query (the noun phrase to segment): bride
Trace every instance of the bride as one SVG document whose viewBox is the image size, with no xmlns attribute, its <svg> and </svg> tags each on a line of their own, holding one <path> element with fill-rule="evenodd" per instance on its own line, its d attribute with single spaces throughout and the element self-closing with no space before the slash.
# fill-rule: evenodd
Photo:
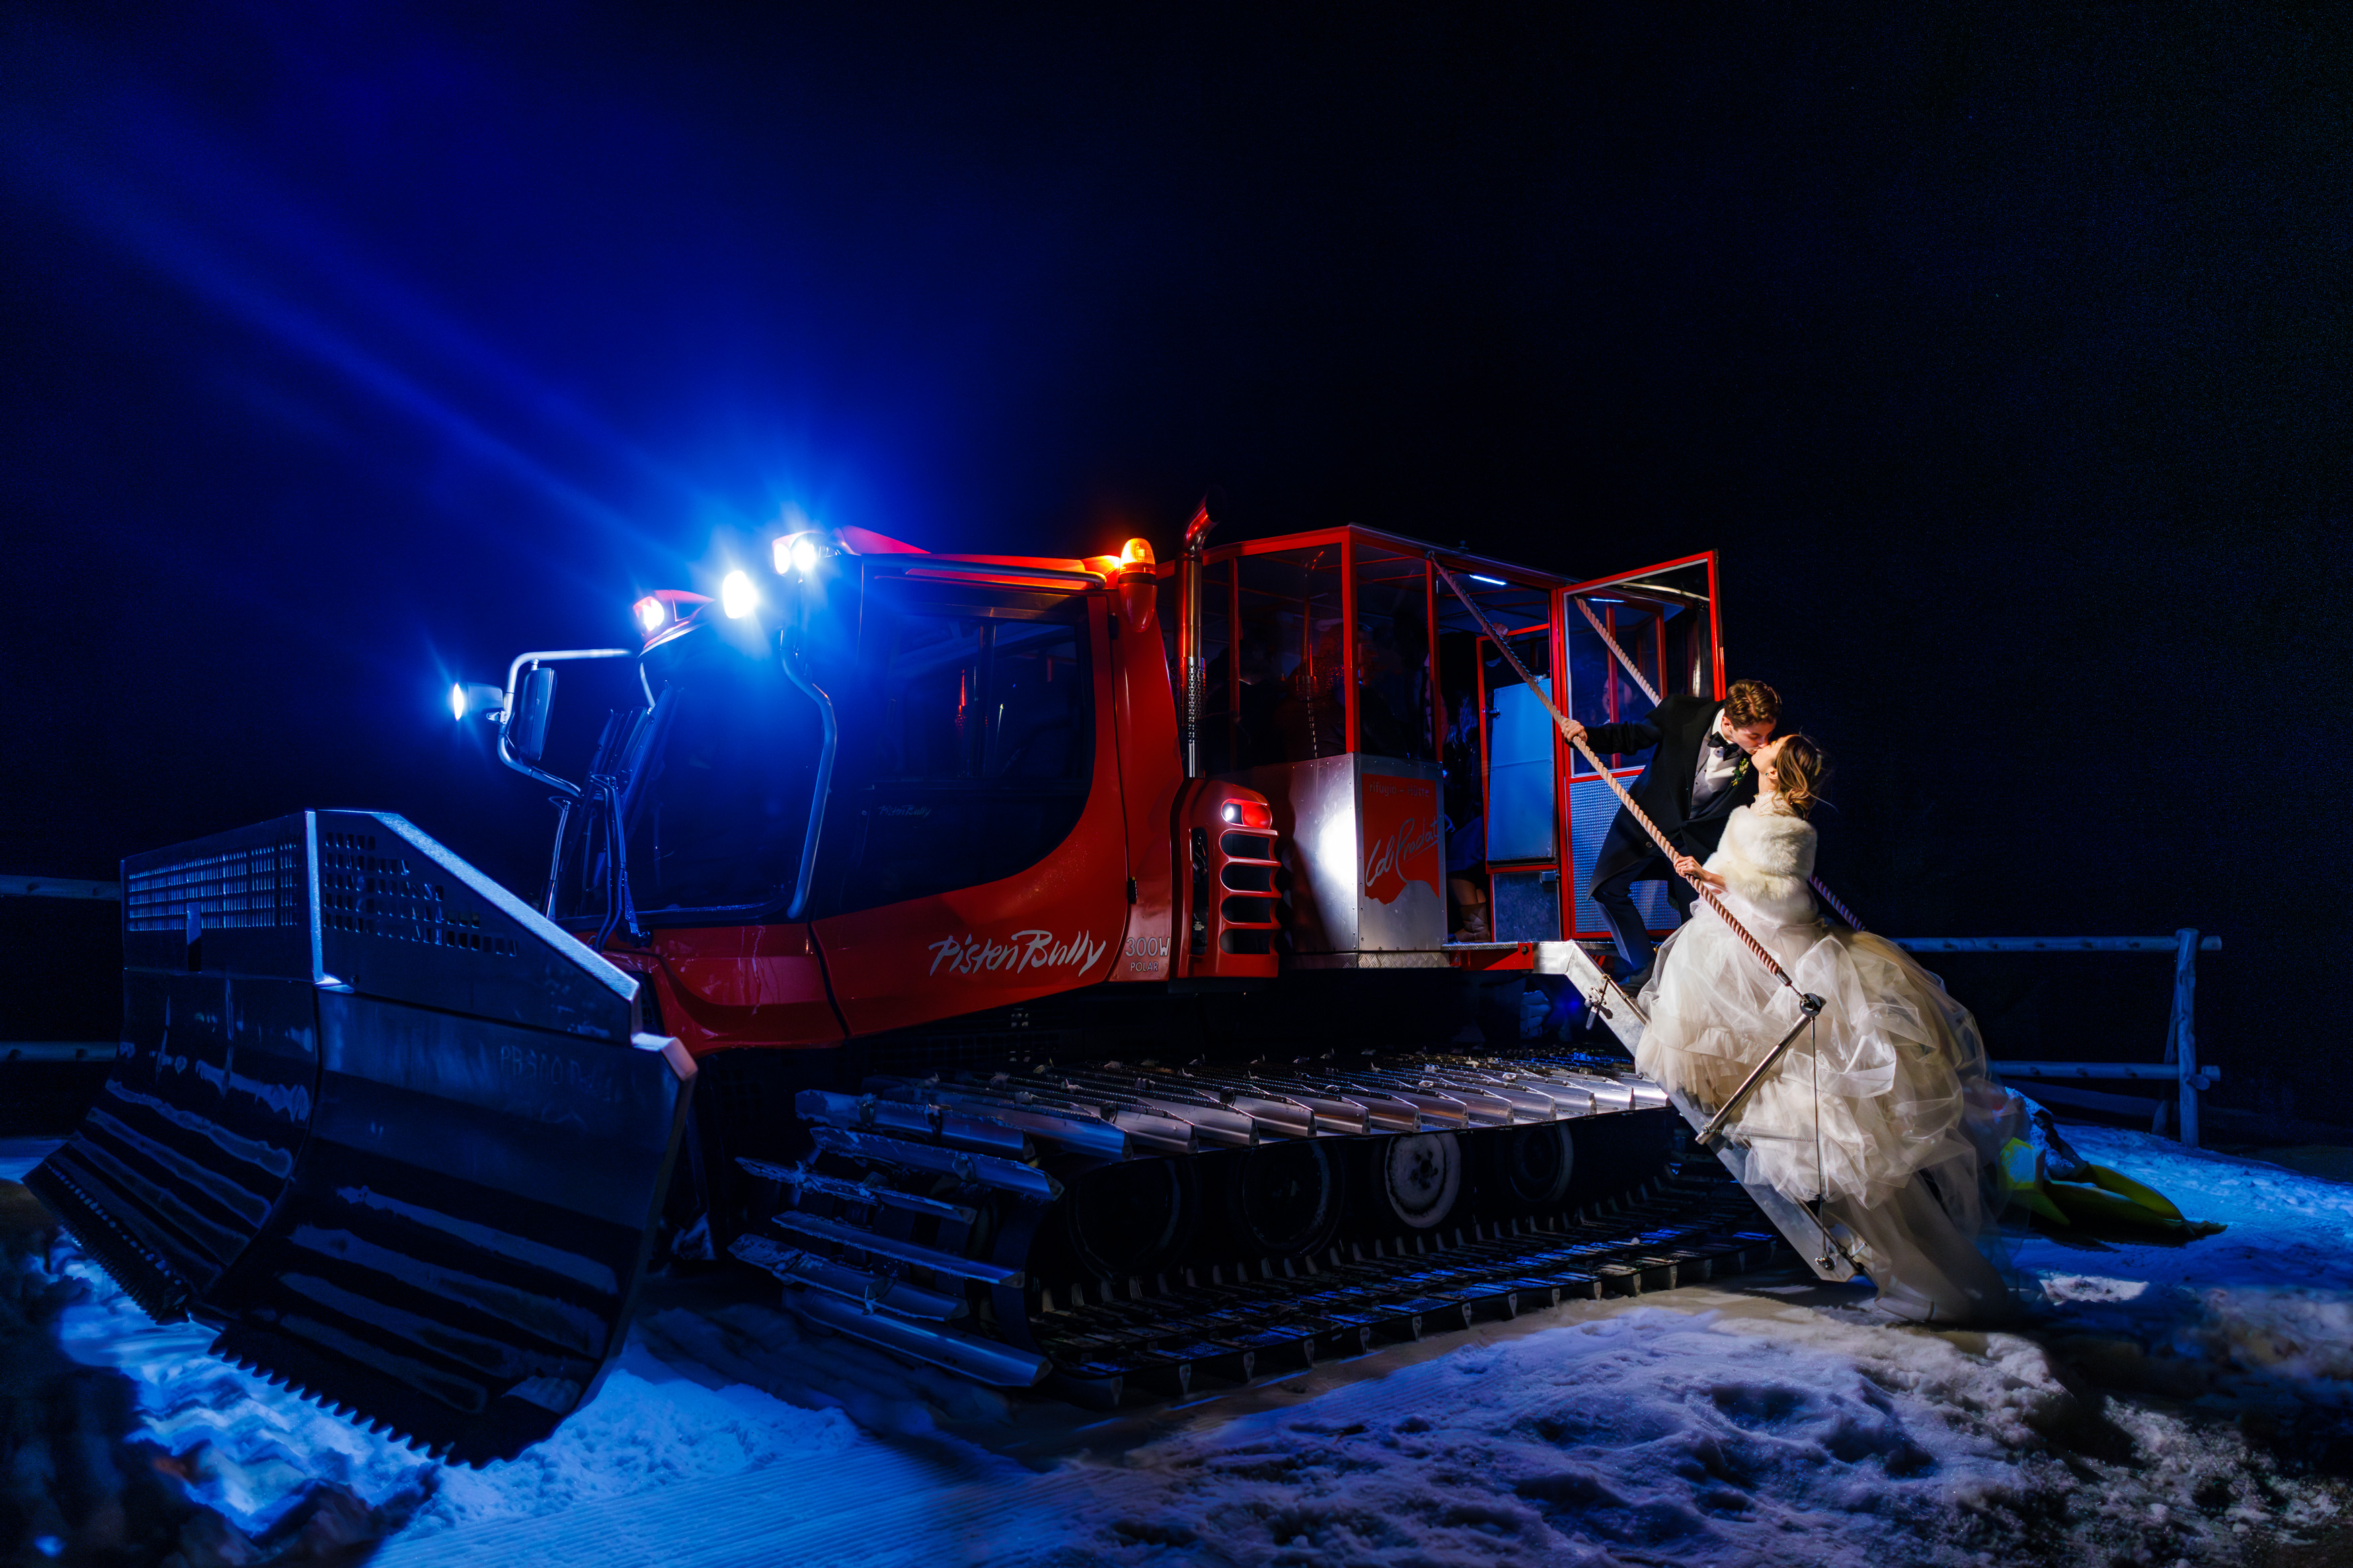
<svg viewBox="0 0 2353 1568">
<path fill-rule="evenodd" d="M 1712 889 L 1804 991 L 1825 1004 L 1813 1027 L 1799 1036 L 1726 1130 L 1746 1151 L 1745 1177 L 1810 1207 L 1820 1195 L 1822 1220 L 1876 1287 L 1881 1310 L 1922 1322 L 1994 1321 L 2016 1310 L 2001 1271 L 1994 1160 L 2017 1130 L 2015 1103 L 1993 1079 L 1975 1021 L 1912 956 L 1883 939 L 1821 921 L 1808 887 L 1818 836 L 1807 818 L 1828 763 L 1810 738 L 1793 733 L 1757 751 L 1757 799 L 1732 812 L 1717 851 L 1704 865 L 1681 857 L 1676 868 Z M 1642 1072 L 1713 1112 L 1802 1016 L 1797 994 L 1778 982 L 1704 900 L 1667 942 L 1638 1005 L 1648 1019 L 1635 1058 Z"/>
</svg>

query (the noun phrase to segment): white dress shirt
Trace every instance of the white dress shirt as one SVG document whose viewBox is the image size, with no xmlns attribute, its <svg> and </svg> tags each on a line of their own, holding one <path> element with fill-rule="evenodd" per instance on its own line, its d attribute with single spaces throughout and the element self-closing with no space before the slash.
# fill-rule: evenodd
<svg viewBox="0 0 2353 1568">
<path fill-rule="evenodd" d="M 1717 752 L 1709 742 L 1715 737 L 1730 742 L 1734 738 L 1725 725 L 1723 709 L 1719 708 L 1711 728 L 1710 737 L 1703 739 L 1699 751 L 1699 759 L 1692 791 L 1692 812 L 1695 815 L 1720 792 L 1730 785 L 1745 753 L 1736 752 L 1727 756 Z"/>
</svg>

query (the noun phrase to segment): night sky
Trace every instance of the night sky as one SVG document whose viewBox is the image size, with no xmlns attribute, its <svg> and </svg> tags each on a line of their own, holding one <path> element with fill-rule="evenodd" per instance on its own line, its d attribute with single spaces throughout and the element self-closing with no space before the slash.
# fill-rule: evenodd
<svg viewBox="0 0 2353 1568">
<path fill-rule="evenodd" d="M 1820 869 L 1873 928 L 1896 934 L 2222 934 L 2200 973 L 2202 1054 L 2226 1070 L 2219 1101 L 2353 1121 L 2340 984 L 2353 943 L 2337 736 L 2346 698 L 2353 14 L 2339 6 L 1898 7 L 1579 5 L 1478 18 L 1452 7 L 1187 10 L 1126 22 L 848 7 L 122 6 L 79 1 L 0 13 L 0 323 L 5 323 L 7 748 L 0 870 L 107 877 L 126 854 L 314 805 L 396 809 L 510 881 L 536 877 L 548 812 L 443 706 L 451 679 L 497 679 L 516 650 L 623 641 L 638 593 L 710 584 L 791 509 L 944 549 L 1092 553 L 1141 532 L 1166 553 L 1206 487 L 1230 498 L 1225 538 L 1356 521 L 1583 575 L 1720 550 L 1731 675 L 1767 679 L 1837 760 Z M 2168 975 L 2161 959 L 2077 957 L 1945 965 L 2004 1056 L 2157 1058 Z M 109 1034 L 109 982 L 55 940 L 93 912 L 14 905 L 0 1037 Z"/>
</svg>

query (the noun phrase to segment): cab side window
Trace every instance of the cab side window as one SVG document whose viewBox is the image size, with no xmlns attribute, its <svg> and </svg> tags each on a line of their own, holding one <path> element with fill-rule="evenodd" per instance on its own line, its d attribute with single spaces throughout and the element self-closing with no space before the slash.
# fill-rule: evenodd
<svg viewBox="0 0 2353 1568">
<path fill-rule="evenodd" d="M 1074 596 L 878 575 L 869 585 L 851 700 L 844 703 L 844 757 L 826 828 L 825 878 L 831 913 L 867 909 L 1005 879 L 1043 859 L 1076 826 L 1092 778 L 1094 708 L 1084 599 Z"/>
</svg>

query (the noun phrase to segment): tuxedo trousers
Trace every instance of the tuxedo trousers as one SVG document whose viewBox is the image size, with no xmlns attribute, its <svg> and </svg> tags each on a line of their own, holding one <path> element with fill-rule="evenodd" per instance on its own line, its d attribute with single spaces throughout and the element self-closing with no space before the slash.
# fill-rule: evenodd
<svg viewBox="0 0 2353 1568">
<path fill-rule="evenodd" d="M 1648 968 L 1654 958 L 1655 946 L 1632 898 L 1635 883 L 1664 880 L 1679 923 L 1688 918 L 1695 895 L 1639 825 L 1621 807 L 1609 830 L 1593 864 L 1589 897 L 1599 910 L 1630 971 Z M 1681 831 L 1670 836 L 1688 854 L 1703 860 L 1715 850 L 1714 838 L 1721 835 L 1721 819 L 1706 823 L 1713 830 L 1704 845 L 1692 845 L 1693 835 Z"/>
</svg>

